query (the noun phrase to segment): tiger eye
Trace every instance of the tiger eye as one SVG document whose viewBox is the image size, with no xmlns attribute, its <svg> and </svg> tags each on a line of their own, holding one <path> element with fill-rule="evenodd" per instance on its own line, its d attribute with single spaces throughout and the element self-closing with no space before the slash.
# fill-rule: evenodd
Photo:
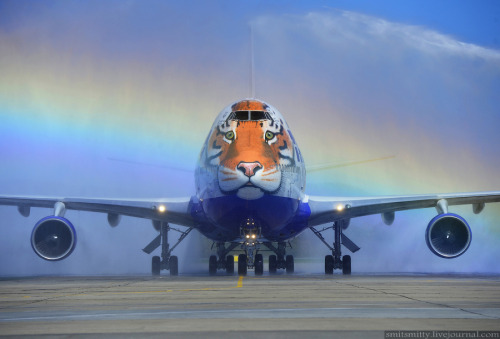
<svg viewBox="0 0 500 339">
<path fill-rule="evenodd" d="M 265 134 L 265 138 L 267 141 L 272 140 L 275 136 L 275 134 L 269 131 L 268 130 Z"/>
<path fill-rule="evenodd" d="M 235 136 L 235 133 L 233 131 L 229 131 L 225 134 L 225 138 L 229 140 L 233 140 Z"/>
</svg>

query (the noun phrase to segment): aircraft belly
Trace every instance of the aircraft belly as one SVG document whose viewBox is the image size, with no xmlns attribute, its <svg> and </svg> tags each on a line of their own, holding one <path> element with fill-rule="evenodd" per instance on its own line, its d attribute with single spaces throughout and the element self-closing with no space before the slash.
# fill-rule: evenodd
<svg viewBox="0 0 500 339">
<path fill-rule="evenodd" d="M 275 241 L 285 240 L 295 236 L 307 227 L 307 222 L 310 212 L 308 205 L 300 202 L 300 200 L 276 196 L 267 195 L 259 199 L 251 200 L 240 199 L 235 195 L 228 195 L 228 196 L 206 199 L 202 201 L 202 208 L 207 222 L 203 223 L 199 229 L 204 235 L 214 240 L 221 241 L 232 241 L 240 238 L 240 227 L 244 226 L 247 220 L 251 219 L 255 221 L 257 226 L 261 228 L 262 237 L 268 240 Z"/>
</svg>

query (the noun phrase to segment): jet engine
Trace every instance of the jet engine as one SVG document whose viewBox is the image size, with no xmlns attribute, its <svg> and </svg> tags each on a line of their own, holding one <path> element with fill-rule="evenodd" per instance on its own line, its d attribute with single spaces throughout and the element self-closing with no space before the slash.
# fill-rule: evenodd
<svg viewBox="0 0 500 339">
<path fill-rule="evenodd" d="M 37 222 L 32 232 L 31 239 L 31 245 L 36 254 L 43 259 L 50 261 L 56 261 L 61 260 L 69 256 L 75 248 L 76 242 L 76 231 L 70 221 L 62 217 L 56 216 L 48 216 Z"/>
<path fill-rule="evenodd" d="M 450 213 L 441 214 L 433 218 L 428 225 L 425 236 L 428 248 L 435 254 L 443 258 L 454 258 L 459 256 L 466 252 L 470 245 L 472 236 L 470 228 L 466 221 L 458 215 Z"/>
</svg>

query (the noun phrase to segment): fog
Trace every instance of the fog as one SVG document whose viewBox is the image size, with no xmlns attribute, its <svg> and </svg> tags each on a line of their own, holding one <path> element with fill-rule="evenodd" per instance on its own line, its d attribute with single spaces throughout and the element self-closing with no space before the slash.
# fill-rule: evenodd
<svg viewBox="0 0 500 339">
<path fill-rule="evenodd" d="M 157 2 L 144 6 L 139 3 L 118 1 L 104 5 L 99 2 L 75 3 L 54 2 L 52 6 L 33 5 L 29 11 L 15 5 L 5 6 L 0 15 L 0 131 L 0 195 L 26 195 L 134 198 L 191 196 L 194 192 L 193 171 L 203 142 L 217 113 L 229 103 L 250 96 L 250 25 L 253 31 L 256 96 L 276 106 L 288 121 L 308 165 L 355 162 L 384 157 L 389 159 L 309 173 L 306 194 L 334 196 L 366 196 L 500 190 L 500 176 L 498 93 L 500 89 L 500 51 L 465 42 L 441 32 L 350 11 L 317 7 L 282 10 L 262 5 L 242 10 L 236 5 L 194 6 Z M 148 220 L 125 217 L 117 228 L 108 227 L 105 214 L 70 211 L 65 215 L 77 228 L 78 245 L 70 257 L 60 262 L 45 262 L 32 251 L 29 241 L 34 224 L 53 211 L 35 208 L 27 219 L 19 215 L 15 207 L 0 206 L 0 276 L 54 275 L 149 274 L 152 258 L 141 251 L 157 234 Z M 488 204 L 482 214 L 474 215 L 470 206 L 451 207 L 449 211 L 460 214 L 472 225 L 472 243 L 467 253 L 453 260 L 438 258 L 427 249 L 424 238 L 425 228 L 437 211 L 431 209 L 396 213 L 394 225 L 386 226 L 378 215 L 354 219 L 345 233 L 362 249 L 352 256 L 352 272 L 500 272 L 497 259 L 500 255 L 500 204 Z M 327 249 L 308 229 L 291 242 L 298 273 L 321 273 Z M 194 231 L 173 253 L 179 256 L 180 274 L 207 272 L 211 243 Z M 326 233 L 326 238 L 332 242 L 333 232 Z"/>
</svg>

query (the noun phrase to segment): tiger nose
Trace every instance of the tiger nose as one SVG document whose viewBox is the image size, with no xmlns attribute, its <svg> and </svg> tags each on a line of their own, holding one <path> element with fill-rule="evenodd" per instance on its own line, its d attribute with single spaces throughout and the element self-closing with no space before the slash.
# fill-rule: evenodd
<svg viewBox="0 0 500 339">
<path fill-rule="evenodd" d="M 262 169 L 262 165 L 258 162 L 240 162 L 236 168 L 245 174 L 245 176 L 250 177 L 254 176 L 259 169 Z"/>
</svg>

